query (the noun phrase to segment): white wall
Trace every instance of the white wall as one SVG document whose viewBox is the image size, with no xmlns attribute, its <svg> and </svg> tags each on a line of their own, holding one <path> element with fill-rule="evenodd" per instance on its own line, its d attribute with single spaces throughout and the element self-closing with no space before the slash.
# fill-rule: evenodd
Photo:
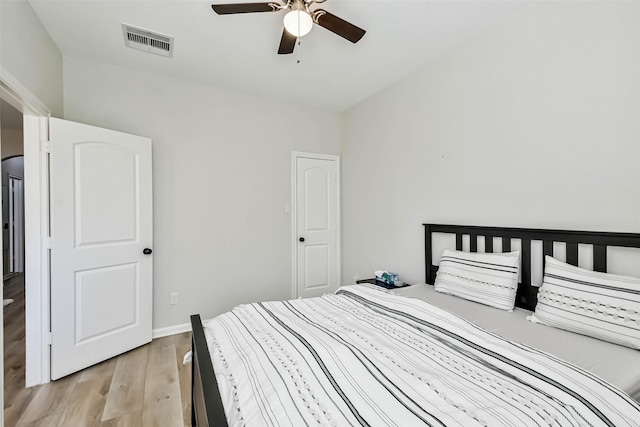
<svg viewBox="0 0 640 427">
<path fill-rule="evenodd" d="M 371 276 L 374 269 L 384 268 L 399 272 L 409 283 L 424 281 L 423 237 L 421 224 L 427 222 L 633 232 L 640 232 L 640 6 L 637 2 L 541 2 L 486 32 L 449 55 L 346 112 L 343 116 L 342 153 L 343 175 L 343 278 Z"/>
<path fill-rule="evenodd" d="M 0 4 L 0 65 L 5 69 L 43 103 L 49 108 L 54 116 L 61 116 L 63 111 L 62 99 L 63 95 L 62 84 L 62 56 L 30 5 L 26 0 L 2 0 Z"/>
<path fill-rule="evenodd" d="M 66 119 L 145 136 L 153 138 L 154 223 L 154 329 L 186 323 L 190 314 L 201 313 L 205 318 L 214 316 L 240 303 L 291 298 L 291 277 L 290 216 L 283 213 L 284 204 L 290 202 L 290 185 L 291 151 L 299 151 L 340 154 L 339 116 L 230 91 L 65 57 L 64 62 L 64 102 Z M 169 306 L 170 292 L 179 292 L 179 305 Z"/>
<path fill-rule="evenodd" d="M 1 154 L 2 158 L 7 158 L 15 156 L 24 154 L 24 138 L 22 130 L 8 129 L 4 127 L 0 126 L 2 149 Z"/>
</svg>

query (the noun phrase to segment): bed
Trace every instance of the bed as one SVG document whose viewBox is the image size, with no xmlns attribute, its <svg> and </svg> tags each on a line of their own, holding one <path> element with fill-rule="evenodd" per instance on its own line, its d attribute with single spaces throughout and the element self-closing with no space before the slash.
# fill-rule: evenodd
<svg viewBox="0 0 640 427">
<path fill-rule="evenodd" d="M 640 425 L 640 406 L 631 398 L 640 399 L 640 351 L 526 321 L 525 316 L 536 308 L 538 291 L 532 279 L 536 269 L 544 268 L 545 255 L 555 256 L 560 243 L 566 263 L 576 265 L 587 251 L 594 271 L 608 272 L 610 247 L 640 248 L 640 234 L 424 224 L 426 283 L 391 292 L 372 286 L 343 286 L 336 294 L 315 299 L 243 305 L 203 326 L 199 315 L 192 316 L 193 342 L 192 424 L 197 426 L 256 425 L 530 425 Z M 439 254 L 437 238 L 451 234 L 456 249 L 471 252 L 509 252 L 512 245 L 518 246 L 521 260 L 515 310 L 511 313 L 433 291 Z M 247 393 L 261 394 L 254 409 L 242 406 Z M 241 371 L 230 369 L 234 358 L 240 360 Z M 266 349 L 272 352 L 271 358 L 258 357 Z M 278 379 L 265 373 L 269 369 L 271 364 Z M 446 376 L 456 371 L 456 379 Z"/>
</svg>

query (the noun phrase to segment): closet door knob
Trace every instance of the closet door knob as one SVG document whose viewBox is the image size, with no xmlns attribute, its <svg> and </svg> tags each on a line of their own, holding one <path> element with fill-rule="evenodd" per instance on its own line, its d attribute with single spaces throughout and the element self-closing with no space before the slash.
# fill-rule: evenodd
<svg viewBox="0 0 640 427">
<path fill-rule="evenodd" d="M 304 242 L 305 240 L 305 238 L 304 237 L 300 237 L 299 240 L 300 242 Z"/>
<path fill-rule="evenodd" d="M 143 249 L 143 254 L 148 255 L 150 255 L 152 253 L 152 249 L 148 248 L 144 248 L 146 249 Z"/>
</svg>

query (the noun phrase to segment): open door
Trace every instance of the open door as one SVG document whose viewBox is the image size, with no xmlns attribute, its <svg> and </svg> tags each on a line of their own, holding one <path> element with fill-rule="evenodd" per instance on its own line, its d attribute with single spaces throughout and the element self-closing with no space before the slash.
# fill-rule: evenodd
<svg viewBox="0 0 640 427">
<path fill-rule="evenodd" d="M 51 239 L 51 376 L 54 380 L 85 368 L 149 342 L 152 336 L 152 165 L 151 139 L 57 119 L 50 119 L 49 133 L 51 142 L 50 173 Z"/>
</svg>

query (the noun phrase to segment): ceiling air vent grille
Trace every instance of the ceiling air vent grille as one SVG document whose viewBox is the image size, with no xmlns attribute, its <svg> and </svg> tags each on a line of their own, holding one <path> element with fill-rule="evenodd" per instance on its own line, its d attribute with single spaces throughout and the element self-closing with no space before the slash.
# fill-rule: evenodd
<svg viewBox="0 0 640 427">
<path fill-rule="evenodd" d="M 172 57 L 173 51 L 174 38 L 170 36 L 164 35 L 140 28 L 137 28 L 126 24 L 122 24 L 125 45 L 132 48 L 159 55 L 167 57 Z"/>
</svg>

